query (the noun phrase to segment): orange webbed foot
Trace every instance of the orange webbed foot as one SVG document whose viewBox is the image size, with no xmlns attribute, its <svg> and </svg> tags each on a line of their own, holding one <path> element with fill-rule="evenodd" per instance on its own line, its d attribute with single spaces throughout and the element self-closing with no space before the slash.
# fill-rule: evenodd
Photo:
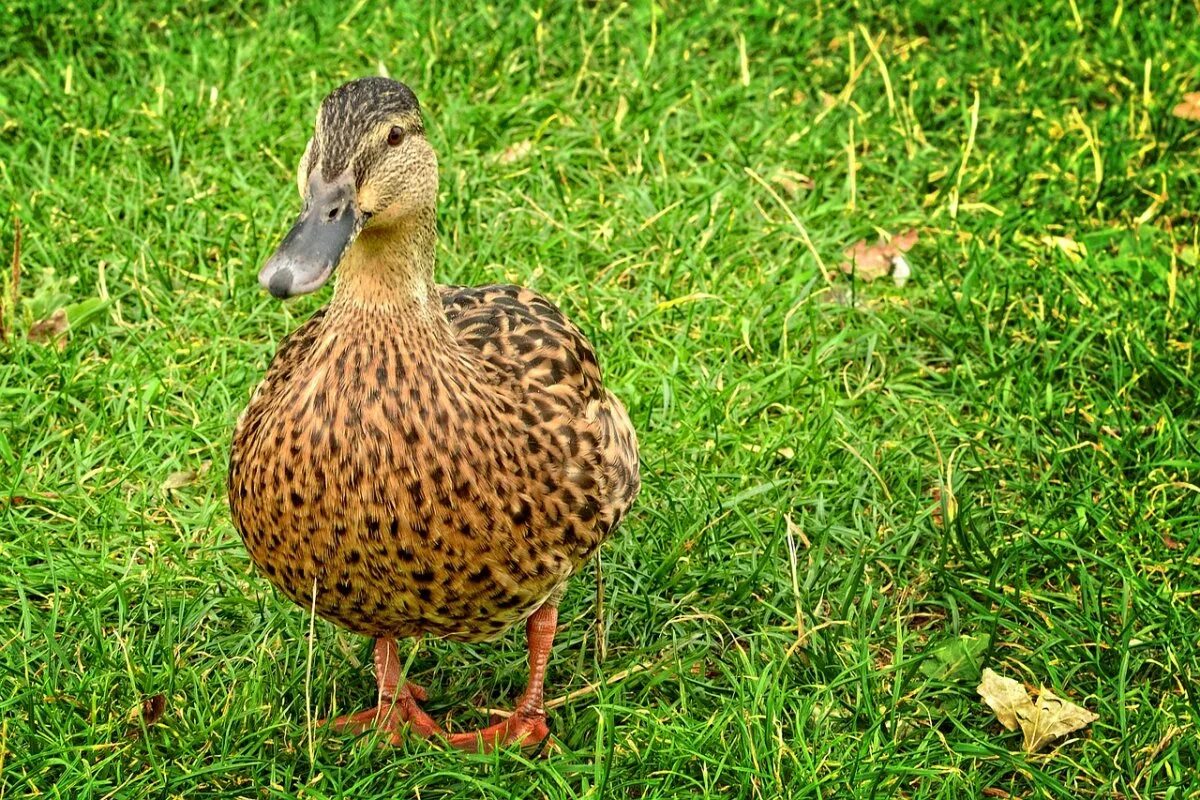
<svg viewBox="0 0 1200 800">
<path fill-rule="evenodd" d="M 549 735 L 549 731 L 544 712 L 524 712 L 518 711 L 502 721 L 478 730 L 449 735 L 446 740 L 454 748 L 467 751 L 488 753 L 496 749 L 517 745 L 526 750 L 537 748 L 545 742 Z"/>
<path fill-rule="evenodd" d="M 426 699 L 428 693 L 418 685 L 406 683 L 397 687 L 392 698 L 381 698 L 380 704 L 372 708 L 338 717 L 326 722 L 337 731 L 359 734 L 374 729 L 390 735 L 389 740 L 395 745 L 402 740 L 405 728 L 423 738 L 445 735 L 439 725 L 420 707 L 419 702 Z"/>
</svg>

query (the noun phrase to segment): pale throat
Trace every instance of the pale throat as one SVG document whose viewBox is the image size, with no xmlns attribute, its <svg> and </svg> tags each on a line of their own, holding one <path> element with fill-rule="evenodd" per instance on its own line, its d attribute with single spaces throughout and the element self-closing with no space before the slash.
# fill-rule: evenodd
<svg viewBox="0 0 1200 800">
<path fill-rule="evenodd" d="M 416 314 L 422 316 L 440 308 L 433 275 L 436 239 L 434 213 L 431 209 L 394 220 L 385 227 L 370 227 L 363 231 L 350 247 L 336 270 L 332 306 L 353 306 L 384 311 L 394 314 Z"/>
</svg>

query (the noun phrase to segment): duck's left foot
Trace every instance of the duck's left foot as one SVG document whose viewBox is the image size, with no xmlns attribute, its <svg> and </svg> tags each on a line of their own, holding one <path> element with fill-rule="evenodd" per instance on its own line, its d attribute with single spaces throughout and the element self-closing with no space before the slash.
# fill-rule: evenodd
<svg viewBox="0 0 1200 800">
<path fill-rule="evenodd" d="M 496 749 L 519 744 L 522 749 L 532 749 L 543 743 L 549 735 L 545 713 L 525 712 L 517 712 L 500 722 L 479 730 L 454 734 L 447 737 L 448 743 L 455 748 L 472 752 L 490 752 Z"/>
<path fill-rule="evenodd" d="M 400 744 L 405 729 L 423 738 L 445 735 L 443 730 L 418 704 L 427 698 L 427 691 L 417 684 L 400 680 L 401 667 L 396 655 L 395 640 L 376 639 L 375 652 L 375 664 L 378 687 L 378 705 L 373 708 L 342 716 L 326 722 L 336 730 L 354 733 L 363 733 L 373 729 L 385 733 L 392 744 Z"/>
<path fill-rule="evenodd" d="M 382 697 L 376 707 L 338 717 L 328 722 L 335 730 L 357 734 L 375 730 L 388 734 L 389 741 L 393 744 L 399 744 L 406 728 L 416 735 L 425 738 L 444 735 L 442 728 L 419 706 L 418 701 L 424 699 L 424 691 L 415 686 L 401 684 L 394 692 Z"/>
</svg>

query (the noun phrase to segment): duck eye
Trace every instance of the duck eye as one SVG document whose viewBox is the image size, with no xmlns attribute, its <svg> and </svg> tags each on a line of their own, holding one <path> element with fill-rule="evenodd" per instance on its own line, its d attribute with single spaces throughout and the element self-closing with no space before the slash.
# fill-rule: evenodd
<svg viewBox="0 0 1200 800">
<path fill-rule="evenodd" d="M 392 126 L 387 137 L 387 145 L 394 147 L 400 144 L 404 137 L 404 130 L 399 126 Z"/>
</svg>

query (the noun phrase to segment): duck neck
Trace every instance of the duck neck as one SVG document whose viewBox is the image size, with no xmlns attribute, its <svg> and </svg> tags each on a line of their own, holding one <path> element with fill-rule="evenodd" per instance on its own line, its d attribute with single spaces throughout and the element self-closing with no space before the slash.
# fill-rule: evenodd
<svg viewBox="0 0 1200 800">
<path fill-rule="evenodd" d="M 399 219 L 385 227 L 364 230 L 347 252 L 338 268 L 339 275 L 330 307 L 338 311 L 375 311 L 401 320 L 434 322 L 445 318 L 436 291 L 433 275 L 436 236 L 434 211 L 429 209 Z"/>
</svg>

